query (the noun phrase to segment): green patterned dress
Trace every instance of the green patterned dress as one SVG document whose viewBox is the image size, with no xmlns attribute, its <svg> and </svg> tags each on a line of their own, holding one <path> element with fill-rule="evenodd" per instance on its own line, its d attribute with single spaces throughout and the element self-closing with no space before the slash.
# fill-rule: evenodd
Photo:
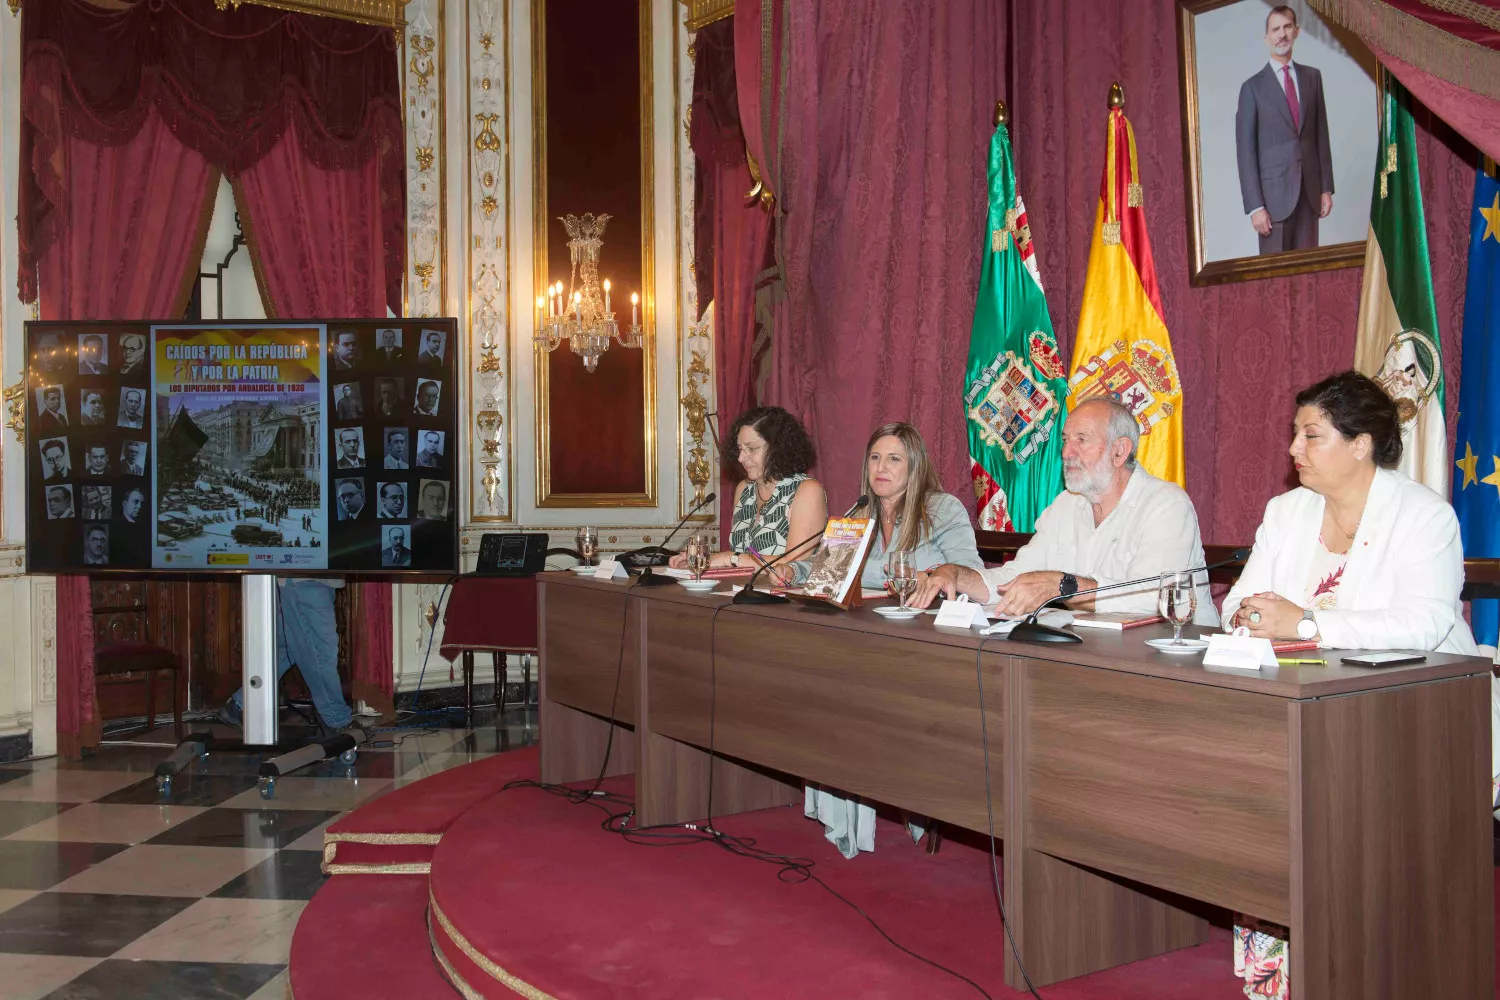
<svg viewBox="0 0 1500 1000">
<path fill-rule="evenodd" d="M 759 504 L 754 482 L 747 482 L 736 501 L 729 538 L 731 550 L 743 554 L 752 548 L 761 555 L 768 558 L 783 553 L 788 545 L 789 517 L 790 506 L 801 483 L 809 479 L 807 475 L 798 473 L 777 482 L 769 499 L 763 504 Z"/>
</svg>

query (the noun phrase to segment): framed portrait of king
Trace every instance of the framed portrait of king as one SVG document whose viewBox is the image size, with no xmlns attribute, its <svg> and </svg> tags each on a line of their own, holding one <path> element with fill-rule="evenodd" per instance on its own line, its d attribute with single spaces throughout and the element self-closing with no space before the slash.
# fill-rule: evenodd
<svg viewBox="0 0 1500 1000">
<path fill-rule="evenodd" d="M 1307 0 L 1179 0 L 1179 39 L 1187 210 L 1192 284 L 1205 285 L 1361 265 L 1363 261 L 1378 142 L 1377 59 L 1354 35 L 1324 20 Z"/>
</svg>

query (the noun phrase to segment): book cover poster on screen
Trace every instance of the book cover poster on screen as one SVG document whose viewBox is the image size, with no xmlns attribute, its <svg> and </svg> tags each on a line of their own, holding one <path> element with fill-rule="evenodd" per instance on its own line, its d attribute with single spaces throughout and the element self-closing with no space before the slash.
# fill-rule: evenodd
<svg viewBox="0 0 1500 1000">
<path fill-rule="evenodd" d="M 340 319 L 316 317 L 249 321 L 28 321 L 25 326 L 26 567 L 34 573 L 273 573 L 286 576 L 329 574 L 383 576 L 458 572 L 461 453 L 457 324 L 453 318 Z"/>
<path fill-rule="evenodd" d="M 322 415 L 326 402 L 325 364 L 326 326 L 157 327 L 153 329 L 152 412 L 156 453 L 153 482 L 155 536 L 151 565 L 158 569 L 320 570 L 328 567 L 328 510 L 323 483 L 327 461 Z"/>
</svg>

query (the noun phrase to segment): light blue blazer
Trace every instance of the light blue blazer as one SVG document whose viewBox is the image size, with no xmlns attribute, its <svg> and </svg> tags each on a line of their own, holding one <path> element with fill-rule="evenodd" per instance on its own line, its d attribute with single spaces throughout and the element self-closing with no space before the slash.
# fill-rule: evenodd
<svg viewBox="0 0 1500 1000">
<path fill-rule="evenodd" d="M 929 497 L 928 508 L 931 530 L 923 534 L 915 550 L 916 569 L 921 572 L 949 562 L 979 571 L 985 568 L 977 550 L 975 533 L 969 514 L 958 499 L 951 494 L 939 493 Z M 881 534 L 877 533 L 872 542 L 862 577 L 862 587 L 869 589 L 883 589 L 888 577 L 885 567 L 887 550 Z M 899 537 L 899 523 L 892 533 L 893 542 Z"/>
</svg>

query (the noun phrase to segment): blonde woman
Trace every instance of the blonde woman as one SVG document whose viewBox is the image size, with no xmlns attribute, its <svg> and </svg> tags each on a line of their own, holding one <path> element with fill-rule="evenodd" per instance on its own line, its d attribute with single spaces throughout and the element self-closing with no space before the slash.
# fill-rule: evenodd
<svg viewBox="0 0 1500 1000">
<path fill-rule="evenodd" d="M 909 423 L 895 422 L 878 427 L 869 438 L 860 492 L 873 498 L 864 515 L 874 518 L 877 530 L 864 571 L 861 585 L 875 590 L 887 583 L 886 561 L 890 551 L 911 551 L 919 571 L 945 564 L 954 564 L 979 571 L 985 567 L 977 551 L 975 534 L 968 512 L 955 496 L 943 492 L 920 433 Z"/>
<path fill-rule="evenodd" d="M 912 425 L 898 421 L 876 428 L 867 445 L 861 492 L 872 498 L 863 515 L 875 519 L 876 531 L 862 577 L 863 588 L 882 588 L 887 582 L 886 563 L 888 552 L 911 551 L 918 570 L 950 563 L 977 571 L 984 569 L 968 513 L 957 498 L 943 492 L 921 435 Z M 823 823 L 826 837 L 847 859 L 874 848 L 875 813 L 872 806 L 832 791 L 809 785 L 805 791 L 804 814 Z M 924 833 L 914 817 L 907 824 L 915 840 Z"/>
</svg>

